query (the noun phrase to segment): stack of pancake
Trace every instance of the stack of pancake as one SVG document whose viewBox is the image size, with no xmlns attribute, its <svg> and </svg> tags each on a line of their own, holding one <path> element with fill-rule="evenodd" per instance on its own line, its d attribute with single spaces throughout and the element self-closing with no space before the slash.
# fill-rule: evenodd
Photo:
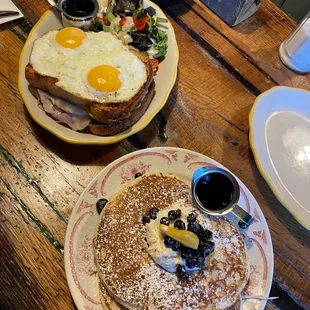
<svg viewBox="0 0 310 310">
<path fill-rule="evenodd" d="M 190 188 L 185 182 L 171 175 L 155 174 L 138 178 L 109 202 L 102 212 L 97 234 L 94 240 L 95 257 L 100 283 L 101 298 L 104 309 L 169 309 L 173 310 L 190 309 L 225 309 L 235 304 L 247 281 L 246 247 L 242 237 L 233 223 L 224 217 L 208 217 L 196 210 L 197 220 L 205 228 L 212 230 L 216 250 L 208 258 L 205 268 L 192 273 L 188 280 L 180 281 L 174 273 L 169 273 L 155 263 L 148 253 L 148 245 L 146 239 L 146 228 L 142 223 L 141 218 L 153 207 L 163 210 L 169 208 L 173 203 L 181 201 L 185 204 L 190 204 Z"/>
</svg>

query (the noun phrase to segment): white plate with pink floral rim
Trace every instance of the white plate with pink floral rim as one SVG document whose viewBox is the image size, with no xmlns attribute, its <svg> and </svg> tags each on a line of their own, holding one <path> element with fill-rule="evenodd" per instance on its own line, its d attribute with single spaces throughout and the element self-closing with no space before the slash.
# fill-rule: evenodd
<svg viewBox="0 0 310 310">
<path fill-rule="evenodd" d="M 119 191 L 128 182 L 133 179 L 136 173 L 148 174 L 161 172 L 173 174 L 190 183 L 194 171 L 202 166 L 212 165 L 226 169 L 222 165 L 206 156 L 189 150 L 165 147 L 151 148 L 131 153 L 113 162 L 101 171 L 86 188 L 77 203 L 72 212 L 67 229 L 65 244 L 65 268 L 70 290 L 74 300 L 79 310 L 102 310 L 99 294 L 98 282 L 92 248 L 92 241 L 99 222 L 99 217 L 97 213 L 95 204 L 98 199 L 104 197 L 108 199 Z M 245 235 L 248 247 L 247 255 L 250 268 L 250 278 L 243 295 L 254 296 L 269 296 L 273 275 L 273 267 L 274 263 L 272 243 L 269 230 L 264 216 L 258 204 L 246 186 L 237 178 L 241 191 L 241 195 L 238 205 L 253 215 L 255 219 L 246 232 L 242 231 Z M 264 309 L 266 301 L 250 299 L 243 302 L 243 310 L 257 310 Z"/>
</svg>

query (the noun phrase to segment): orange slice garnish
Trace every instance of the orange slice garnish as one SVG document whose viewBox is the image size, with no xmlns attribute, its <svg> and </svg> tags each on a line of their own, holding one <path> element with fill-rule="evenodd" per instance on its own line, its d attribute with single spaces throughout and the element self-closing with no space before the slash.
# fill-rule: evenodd
<svg viewBox="0 0 310 310">
<path fill-rule="evenodd" d="M 159 226 L 161 232 L 165 235 L 170 237 L 179 242 L 185 246 L 193 249 L 197 249 L 199 245 L 199 239 L 193 232 L 185 230 L 180 230 L 161 224 Z"/>
</svg>

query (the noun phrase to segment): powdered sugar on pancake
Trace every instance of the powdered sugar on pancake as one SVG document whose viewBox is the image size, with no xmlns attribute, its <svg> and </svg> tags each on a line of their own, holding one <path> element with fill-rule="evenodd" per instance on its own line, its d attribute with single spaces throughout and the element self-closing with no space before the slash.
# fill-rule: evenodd
<svg viewBox="0 0 310 310">
<path fill-rule="evenodd" d="M 100 279 L 110 294 L 119 302 L 126 307 L 132 309 L 204 309 L 211 307 L 222 309 L 230 306 L 236 301 L 247 280 L 247 271 L 245 245 L 242 237 L 232 223 L 223 217 L 215 218 L 203 215 L 197 211 L 198 221 L 206 228 L 212 231 L 215 244 L 215 251 L 208 259 L 205 269 L 194 272 L 188 281 L 179 281 L 175 274 L 170 273 L 159 266 L 150 258 L 147 250 L 148 246 L 146 240 L 146 228 L 141 221 L 142 216 L 148 213 L 153 206 L 161 210 L 168 208 L 175 202 L 180 200 L 189 205 L 190 189 L 186 184 L 177 178 L 160 175 L 151 175 L 142 178 L 133 185 L 127 188 L 119 195 L 110 202 L 103 212 L 97 235 L 95 239 L 95 255 Z"/>
</svg>

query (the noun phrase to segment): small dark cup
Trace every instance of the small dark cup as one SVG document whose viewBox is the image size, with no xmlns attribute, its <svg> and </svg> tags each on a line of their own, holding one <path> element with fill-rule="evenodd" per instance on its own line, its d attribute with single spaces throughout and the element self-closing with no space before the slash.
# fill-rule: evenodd
<svg viewBox="0 0 310 310">
<path fill-rule="evenodd" d="M 91 23 L 96 17 L 99 11 L 99 6 L 97 0 L 59 0 L 59 1 L 57 6 L 61 13 L 62 22 L 64 27 L 68 27 L 70 26 L 80 28 L 84 30 L 88 30 Z"/>
<path fill-rule="evenodd" d="M 224 215 L 231 212 L 241 220 L 244 225 L 242 226 L 247 227 L 251 224 L 254 219 L 251 215 L 238 206 L 238 202 L 240 197 L 240 189 L 239 185 L 237 181 L 233 175 L 227 171 L 223 169 L 214 167 L 201 167 L 194 172 L 192 180 L 191 193 L 192 191 L 192 199 L 195 205 L 202 211 L 208 214 L 213 215 Z M 223 208 L 214 210 L 209 208 L 205 205 L 202 202 L 199 198 L 197 192 L 197 186 L 199 182 L 206 178 L 209 174 L 221 174 L 222 177 L 230 181 L 232 185 L 233 189 L 230 201 Z"/>
</svg>

